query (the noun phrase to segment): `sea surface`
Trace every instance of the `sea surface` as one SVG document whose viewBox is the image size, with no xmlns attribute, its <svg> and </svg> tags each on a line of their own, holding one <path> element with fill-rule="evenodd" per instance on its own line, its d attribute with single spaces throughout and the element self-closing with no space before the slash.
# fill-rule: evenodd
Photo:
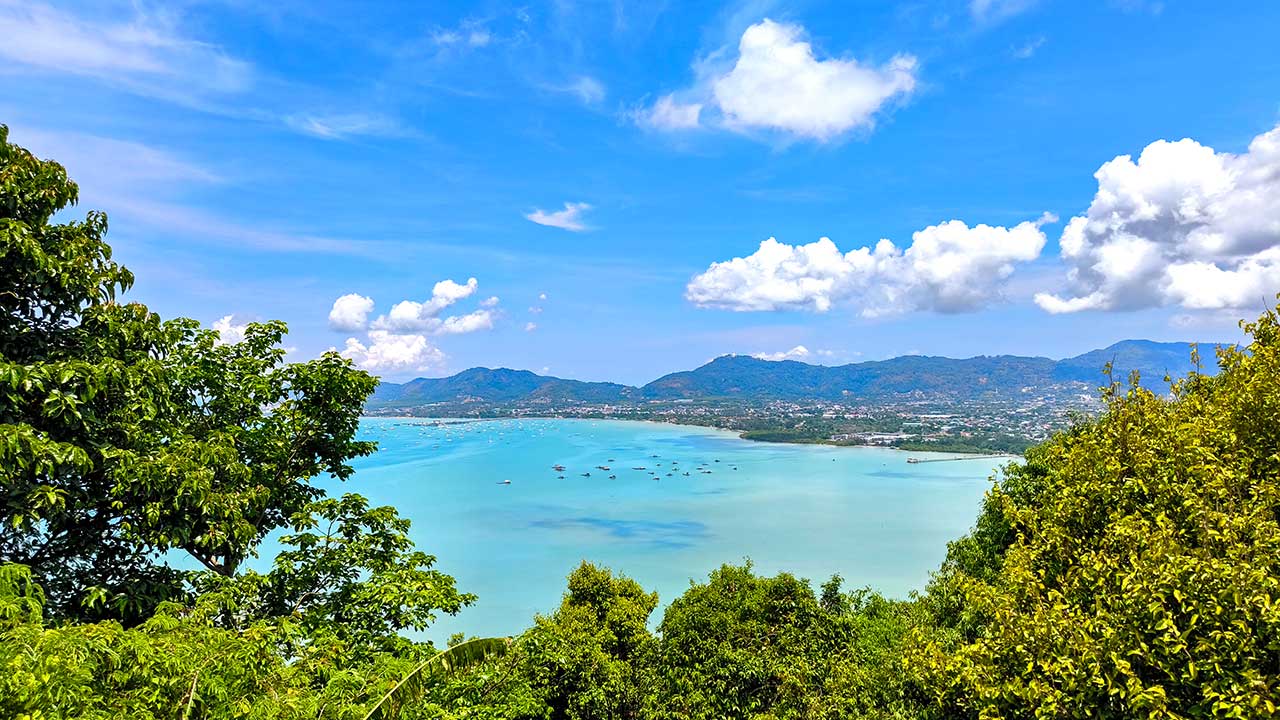
<svg viewBox="0 0 1280 720">
<path fill-rule="evenodd" d="M 993 471 L 1008 460 L 988 458 L 909 464 L 907 458 L 933 459 L 963 456 L 878 449 L 762 443 L 742 440 L 728 431 L 645 422 L 540 419 L 436 422 L 426 419 L 368 418 L 362 421 L 360 437 L 378 442 L 378 452 L 355 462 L 356 474 L 346 482 L 326 482 L 329 493 L 358 492 L 377 505 L 391 504 L 413 521 L 411 535 L 421 550 L 438 557 L 437 568 L 456 577 L 459 588 L 480 598 L 456 616 L 443 616 L 424 635 L 439 644 L 455 632 L 484 636 L 516 634 L 531 624 L 534 614 L 554 611 L 564 593 L 566 575 L 584 558 L 630 576 L 661 597 L 654 624 L 668 602 L 721 564 L 751 561 L 759 573 L 787 570 L 816 584 L 839 572 L 849 587 L 870 586 L 897 598 L 923 587 L 944 556 L 946 543 L 969 530 Z"/>
</svg>

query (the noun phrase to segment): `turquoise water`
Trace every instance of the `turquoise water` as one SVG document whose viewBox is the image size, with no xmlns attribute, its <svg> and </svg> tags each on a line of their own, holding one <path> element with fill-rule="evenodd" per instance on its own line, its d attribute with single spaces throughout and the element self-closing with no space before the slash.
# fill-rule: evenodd
<svg viewBox="0 0 1280 720">
<path fill-rule="evenodd" d="M 534 613 L 553 611 L 565 590 L 565 577 L 583 558 L 610 567 L 659 592 L 662 606 L 720 564 L 750 559 L 761 573 L 785 570 L 818 583 L 838 571 L 850 586 L 870 585 L 895 597 L 922 588 L 945 554 L 945 544 L 969 529 L 998 460 L 986 458 L 908 465 L 906 452 L 884 449 L 767 444 L 740 440 L 733 433 L 701 428 L 637 422 L 573 420 L 501 420 L 433 426 L 429 420 L 373 418 L 362 421 L 361 437 L 379 442 L 380 451 L 355 463 L 357 471 L 351 481 L 328 485 L 330 493 L 359 492 L 376 504 L 392 504 L 413 521 L 412 537 L 421 549 L 438 557 L 438 568 L 456 577 L 460 589 L 479 595 L 478 602 L 455 617 L 443 616 L 425 635 L 438 642 L 459 631 L 482 636 L 514 634 L 530 624 Z M 911 453 L 916 457 L 951 457 L 939 454 Z"/>
</svg>

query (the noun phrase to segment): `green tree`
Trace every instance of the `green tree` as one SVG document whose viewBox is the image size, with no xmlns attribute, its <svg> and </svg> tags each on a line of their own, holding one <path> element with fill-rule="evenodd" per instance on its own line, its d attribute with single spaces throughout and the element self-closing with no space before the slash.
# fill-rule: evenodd
<svg viewBox="0 0 1280 720">
<path fill-rule="evenodd" d="M 646 624 L 658 601 L 657 593 L 647 593 L 636 581 L 584 562 L 569 575 L 567 591 L 558 610 L 548 617 L 539 617 L 518 643 L 523 672 L 549 709 L 549 717 L 577 720 L 638 717 L 649 688 L 644 671 L 655 644 Z"/>
<path fill-rule="evenodd" d="M 243 630 L 265 620 L 287 628 L 290 635 L 281 639 L 281 653 L 286 657 L 335 666 L 359 665 L 379 653 L 392 653 L 411 658 L 434 652 L 429 645 L 414 643 L 400 635 L 405 630 L 424 630 L 441 611 L 453 615 L 476 599 L 473 595 L 458 593 L 453 577 L 433 569 L 435 558 L 415 549 L 408 535 L 410 523 L 389 506 L 370 508 L 364 497 L 351 494 L 315 501 L 292 517 L 293 532 L 280 537 L 280 549 L 268 573 L 247 572 L 230 579 L 212 572 L 193 576 L 199 608 L 221 627 Z"/>
<path fill-rule="evenodd" d="M 350 475 L 349 459 L 372 452 L 373 444 L 354 439 L 360 410 L 377 381 L 332 352 L 307 363 L 284 363 L 284 323 L 250 324 L 241 342 L 228 343 L 190 319 L 164 321 L 138 303 L 121 304 L 115 299 L 132 285 L 133 276 L 111 259 L 105 214 L 90 211 L 84 221 L 53 222 L 54 214 L 76 203 L 77 189 L 60 167 L 8 142 L 8 129 L 0 125 L 0 561 L 27 564 L 47 593 L 46 611 L 62 617 L 114 616 L 138 623 L 161 601 L 181 593 L 181 576 L 159 560 L 164 552 L 183 551 L 217 574 L 231 577 L 266 534 L 287 524 L 322 493 L 307 480 L 324 472 L 343 479 Z"/>
<path fill-rule="evenodd" d="M 1280 323 L 1271 310 L 1244 329 L 1253 337 L 1247 349 L 1219 348 L 1220 373 L 1215 378 L 1194 373 L 1174 384 L 1170 398 L 1157 397 L 1132 382 L 1127 391 L 1115 385 L 1106 393 L 1106 414 L 1030 451 L 1024 466 L 1011 466 L 987 502 L 988 521 L 968 540 L 954 546 L 944 574 L 945 607 L 962 608 L 961 632 L 918 632 L 907 663 L 942 708 L 959 717 L 1140 718 L 1273 716 L 1280 701 Z"/>
</svg>

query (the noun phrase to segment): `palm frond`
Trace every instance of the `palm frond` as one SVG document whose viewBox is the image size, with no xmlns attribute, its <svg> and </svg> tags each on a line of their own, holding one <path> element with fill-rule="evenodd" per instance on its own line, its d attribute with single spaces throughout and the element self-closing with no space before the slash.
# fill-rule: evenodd
<svg viewBox="0 0 1280 720">
<path fill-rule="evenodd" d="M 419 665 L 389 690 L 367 714 L 363 720 L 390 720 L 398 715 L 399 709 L 408 703 L 421 697 L 429 681 L 445 676 L 457 670 L 473 667 L 493 658 L 504 656 L 509 650 L 512 640 L 505 638 L 479 638 L 458 644 L 433 656 Z"/>
</svg>

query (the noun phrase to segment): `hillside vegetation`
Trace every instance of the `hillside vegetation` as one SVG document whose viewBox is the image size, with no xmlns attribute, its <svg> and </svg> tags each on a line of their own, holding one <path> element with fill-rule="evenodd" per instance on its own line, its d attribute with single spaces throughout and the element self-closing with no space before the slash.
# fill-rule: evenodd
<svg viewBox="0 0 1280 720">
<path fill-rule="evenodd" d="M 953 542 L 929 586 L 909 599 L 890 599 L 832 576 L 818 587 L 786 573 L 762 578 L 749 564 L 722 566 L 651 618 L 659 599 L 625 575 L 585 563 L 571 572 L 560 606 L 514 639 L 455 640 L 447 651 L 403 636 L 474 601 L 409 540 L 409 525 L 392 507 L 371 507 L 358 495 L 327 497 L 309 481 L 320 472 L 349 477 L 351 459 L 375 450 L 355 437 L 359 412 L 376 381 L 333 353 L 305 363 L 284 363 L 282 323 L 251 324 L 243 342 L 228 344 L 190 319 L 162 320 L 142 305 L 117 301 L 133 277 L 112 260 L 102 213 L 59 224 L 51 219 L 76 201 L 76 189 L 60 167 L 11 144 L 0 125 L 0 718 L 739 718 L 1251 718 L 1275 716 L 1280 698 L 1280 318 L 1271 310 L 1247 326 L 1248 346 L 1218 350 L 1216 377 L 1192 372 L 1159 396 L 1133 382 L 1110 386 L 1103 413 L 1033 448 L 996 478 L 970 534 Z M 269 572 L 246 571 L 243 563 L 270 532 L 284 534 Z M 187 555 L 204 569 L 179 573 L 164 560 Z"/>
<path fill-rule="evenodd" d="M 1071 358 L 1057 361 L 1042 357 L 990 356 L 961 359 L 924 356 L 908 356 L 836 366 L 812 365 L 791 360 L 769 361 L 749 356 L 731 355 L 721 356 L 696 369 L 669 374 L 640 387 L 598 382 L 591 383 L 538 375 L 525 370 L 472 368 L 445 378 L 420 378 L 404 383 L 381 382 L 369 402 L 369 407 L 411 407 L 443 403 L 473 402 L 478 404 L 547 403 L 560 407 L 577 403 L 639 403 L 649 401 L 746 399 L 763 400 L 818 400 L 848 402 L 889 401 L 916 398 L 961 400 L 1019 397 L 1029 389 L 1040 391 L 1065 385 L 1089 392 L 1100 383 L 1104 366 L 1110 365 L 1119 378 L 1139 371 L 1143 385 L 1158 392 L 1167 388 L 1164 377 L 1177 377 L 1193 370 L 1212 373 L 1217 367 L 1211 359 L 1200 369 L 1191 362 L 1191 344 L 1127 340 Z"/>
</svg>

